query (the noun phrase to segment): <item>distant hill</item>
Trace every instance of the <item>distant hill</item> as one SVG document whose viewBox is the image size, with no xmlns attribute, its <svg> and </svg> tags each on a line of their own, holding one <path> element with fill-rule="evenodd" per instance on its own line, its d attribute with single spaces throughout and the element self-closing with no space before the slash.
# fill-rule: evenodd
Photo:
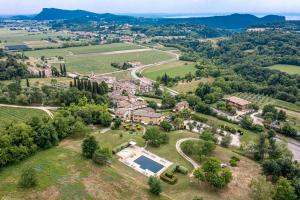
<svg viewBox="0 0 300 200">
<path fill-rule="evenodd" d="M 270 15 L 260 18 L 253 15 L 247 14 L 231 14 L 233 15 L 221 16 L 205 17 L 191 18 L 161 19 L 160 22 L 168 24 L 169 23 L 182 23 L 201 24 L 206 25 L 211 27 L 228 29 L 232 29 L 245 28 L 249 26 L 257 24 L 261 24 L 275 22 L 282 22 L 286 21 L 284 16 Z"/>
<path fill-rule="evenodd" d="M 178 23 L 201 24 L 206 25 L 211 27 L 227 29 L 237 29 L 244 28 L 258 24 L 272 23 L 277 22 L 285 22 L 285 16 L 270 15 L 260 18 L 253 15 L 247 14 L 235 14 L 224 16 L 203 17 L 185 18 L 139 18 L 135 17 L 127 16 L 116 15 L 108 13 L 104 14 L 99 14 L 82 10 L 64 10 L 53 8 L 44 8 L 41 13 L 40 13 L 33 18 L 35 20 L 67 20 L 70 24 L 70 22 L 79 23 L 84 23 L 88 21 L 102 21 L 120 23 L 143 24 L 174 24 Z"/>
</svg>

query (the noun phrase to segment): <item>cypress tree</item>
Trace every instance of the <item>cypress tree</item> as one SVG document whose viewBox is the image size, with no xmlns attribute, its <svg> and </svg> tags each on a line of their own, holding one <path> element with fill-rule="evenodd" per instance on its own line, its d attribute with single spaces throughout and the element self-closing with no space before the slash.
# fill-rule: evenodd
<svg viewBox="0 0 300 200">
<path fill-rule="evenodd" d="M 70 81 L 70 88 L 73 87 L 73 83 L 74 82 Z"/>
<path fill-rule="evenodd" d="M 26 79 L 26 83 L 27 87 L 30 87 L 29 79 L 27 77 Z"/>
<path fill-rule="evenodd" d="M 62 77 L 64 74 L 62 64 L 60 64 L 60 73 Z"/>
<path fill-rule="evenodd" d="M 66 66 L 67 65 L 63 64 L 63 69 L 65 78 L 67 75 Z"/>
</svg>

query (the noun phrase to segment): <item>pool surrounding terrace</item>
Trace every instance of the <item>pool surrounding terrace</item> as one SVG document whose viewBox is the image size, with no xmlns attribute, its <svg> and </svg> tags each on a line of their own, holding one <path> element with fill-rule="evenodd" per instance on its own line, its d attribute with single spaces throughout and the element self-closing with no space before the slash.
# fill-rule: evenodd
<svg viewBox="0 0 300 200">
<path fill-rule="evenodd" d="M 121 158 L 119 160 L 126 165 L 147 176 L 158 176 L 174 163 L 172 163 L 142 148 L 135 145 L 133 145 L 126 148 L 116 154 Z"/>
</svg>

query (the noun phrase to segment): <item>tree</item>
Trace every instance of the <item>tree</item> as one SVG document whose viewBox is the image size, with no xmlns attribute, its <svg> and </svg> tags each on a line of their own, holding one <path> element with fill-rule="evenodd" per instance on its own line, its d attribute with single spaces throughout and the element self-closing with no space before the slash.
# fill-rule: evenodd
<svg viewBox="0 0 300 200">
<path fill-rule="evenodd" d="M 170 132 L 172 129 L 172 125 L 167 121 L 163 121 L 160 123 L 160 127 L 165 131 Z"/>
<path fill-rule="evenodd" d="M 214 134 L 210 129 L 205 129 L 201 135 L 199 136 L 201 140 L 202 139 L 207 141 L 211 141 L 216 143 L 217 141 L 217 139 Z"/>
<path fill-rule="evenodd" d="M 119 129 L 122 123 L 122 121 L 118 116 L 114 121 L 113 126 L 112 124 L 112 129 L 116 130 Z"/>
<path fill-rule="evenodd" d="M 32 168 L 27 168 L 23 170 L 21 176 L 19 180 L 18 185 L 23 188 L 31 188 L 36 186 L 38 181 L 37 179 L 37 175 L 35 170 Z"/>
<path fill-rule="evenodd" d="M 156 102 L 154 101 L 149 101 L 148 106 L 153 109 L 156 110 L 158 107 Z"/>
<path fill-rule="evenodd" d="M 88 137 L 87 135 L 83 141 L 82 146 L 82 153 L 84 157 L 88 158 L 92 158 L 94 153 L 98 148 L 98 144 L 94 136 L 88 135 Z"/>
<path fill-rule="evenodd" d="M 167 134 L 160 132 L 160 130 L 156 127 L 151 127 L 147 129 L 145 134 L 143 136 L 144 139 L 149 142 L 149 144 L 155 147 L 159 147 L 162 143 L 163 144 L 167 143 L 169 138 Z"/>
<path fill-rule="evenodd" d="M 209 184 L 215 188 L 220 189 L 224 188 L 225 187 L 229 184 L 232 179 L 232 174 L 230 170 L 226 168 L 224 169 L 221 168 L 221 163 L 218 159 L 213 157 L 209 157 L 203 164 L 200 170 L 199 168 L 197 172 L 197 179 L 201 181 L 205 181 Z"/>
<path fill-rule="evenodd" d="M 150 177 L 149 178 L 148 183 L 149 187 L 149 191 L 153 194 L 157 196 L 159 196 L 162 191 L 161 184 L 159 180 L 160 179 L 155 178 L 157 177 L 152 176 Z"/>
<path fill-rule="evenodd" d="M 249 115 L 247 115 L 241 120 L 240 124 L 241 122 L 241 127 L 248 130 L 252 130 L 253 128 L 253 121 Z"/>
<path fill-rule="evenodd" d="M 277 182 L 275 188 L 275 194 L 273 199 L 276 200 L 293 200 L 297 199 L 297 195 L 295 194 L 295 190 L 293 186 L 292 186 L 290 181 L 289 181 L 285 178 L 281 177 Z"/>
<path fill-rule="evenodd" d="M 266 135 L 264 133 L 260 133 L 262 134 L 259 134 L 259 138 L 257 146 L 257 153 L 255 155 L 256 159 L 259 160 L 264 160 L 265 155 L 267 147 L 266 140 Z"/>
<path fill-rule="evenodd" d="M 98 164 L 100 165 L 104 165 L 108 163 L 108 161 L 112 158 L 111 151 L 107 148 L 100 148 L 96 150 L 93 155 L 93 161 Z"/>
<path fill-rule="evenodd" d="M 30 85 L 29 80 L 30 79 L 26 78 L 26 85 L 29 89 Z"/>
<path fill-rule="evenodd" d="M 297 135 L 297 130 L 293 128 L 287 123 L 281 128 L 280 132 L 285 135 L 288 136 L 292 137 L 296 137 Z"/>
<path fill-rule="evenodd" d="M 282 110 L 281 109 L 278 113 L 277 118 L 279 121 L 286 121 L 287 120 L 287 116 L 286 112 L 285 112 Z"/>
<path fill-rule="evenodd" d="M 251 199 L 256 200 L 272 200 L 274 195 L 274 188 L 272 184 L 272 183 L 267 181 L 265 176 L 260 176 L 256 178 L 254 178 L 252 179 L 250 185 L 250 195 Z"/>
</svg>

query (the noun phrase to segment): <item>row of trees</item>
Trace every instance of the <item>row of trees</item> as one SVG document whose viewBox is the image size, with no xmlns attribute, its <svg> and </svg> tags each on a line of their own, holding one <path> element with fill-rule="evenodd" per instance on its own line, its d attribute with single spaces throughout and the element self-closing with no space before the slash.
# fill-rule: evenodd
<svg viewBox="0 0 300 200">
<path fill-rule="evenodd" d="M 105 82 L 101 82 L 99 85 L 97 82 L 89 80 L 90 79 L 81 79 L 78 77 L 73 79 L 73 82 L 70 82 L 70 87 L 75 87 L 82 91 L 88 91 L 92 93 L 92 94 L 96 94 L 103 95 L 109 92 L 109 89 L 106 83 Z"/>
</svg>

